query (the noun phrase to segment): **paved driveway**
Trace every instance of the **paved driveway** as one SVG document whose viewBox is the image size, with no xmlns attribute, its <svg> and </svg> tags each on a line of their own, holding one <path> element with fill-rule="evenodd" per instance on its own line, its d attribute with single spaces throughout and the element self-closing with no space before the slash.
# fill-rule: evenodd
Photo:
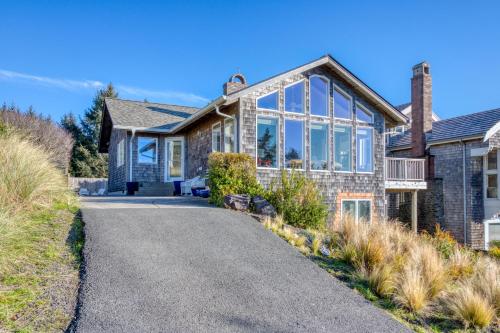
<svg viewBox="0 0 500 333">
<path fill-rule="evenodd" d="M 183 199 L 123 198 L 86 198 L 82 211 L 85 222 L 86 241 L 84 253 L 86 262 L 86 275 L 81 289 L 78 315 L 74 329 L 79 332 L 393 332 L 408 331 L 404 326 L 332 277 L 285 242 L 264 228 L 250 217 L 236 212 L 210 207 L 202 200 Z"/>
</svg>

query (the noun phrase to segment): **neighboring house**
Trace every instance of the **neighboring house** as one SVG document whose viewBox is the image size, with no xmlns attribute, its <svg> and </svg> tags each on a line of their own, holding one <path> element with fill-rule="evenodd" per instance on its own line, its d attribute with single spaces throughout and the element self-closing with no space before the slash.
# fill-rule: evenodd
<svg viewBox="0 0 500 333">
<path fill-rule="evenodd" d="M 249 86 L 242 74 L 233 75 L 223 88 L 223 95 L 200 109 L 179 106 L 112 99 L 106 99 L 100 141 L 100 152 L 109 154 L 109 191 L 124 191 L 128 182 L 138 182 L 141 188 L 206 175 L 208 156 L 213 151 L 246 153 L 255 158 L 258 179 L 265 187 L 279 177 L 281 169 L 296 169 L 315 180 L 336 219 L 349 212 L 358 220 L 384 219 L 386 215 L 386 189 L 395 190 L 403 189 L 414 191 L 427 188 L 423 176 L 423 160 L 405 165 L 392 162 L 390 171 L 386 168 L 385 145 L 385 132 L 389 128 L 406 124 L 407 120 L 403 114 L 334 59 L 329 55 Z M 386 181 L 386 171 L 390 176 L 390 181 Z M 416 223 L 416 206 L 414 206 L 414 219 Z M 400 168 L 409 167 L 408 171 Z"/>
<path fill-rule="evenodd" d="M 421 71 L 422 66 L 415 67 L 412 82 L 412 97 L 411 124 L 408 129 L 397 135 L 388 133 L 387 155 L 394 157 L 414 157 L 426 159 L 426 178 L 429 189 L 419 195 L 419 228 L 431 230 L 437 222 L 446 230 L 450 231 L 455 238 L 476 248 L 487 248 L 490 241 L 500 239 L 500 199 L 498 195 L 500 163 L 499 159 L 500 137 L 500 109 L 490 110 L 443 120 L 439 120 L 432 110 L 432 81 L 429 64 L 423 63 L 424 72 Z M 409 220 L 410 197 L 401 193 L 388 193 L 388 217 Z"/>
</svg>

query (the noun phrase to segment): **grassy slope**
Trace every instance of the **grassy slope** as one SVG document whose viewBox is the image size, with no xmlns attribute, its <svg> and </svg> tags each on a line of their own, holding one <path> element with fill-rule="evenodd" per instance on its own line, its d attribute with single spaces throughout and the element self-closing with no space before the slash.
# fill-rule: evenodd
<svg viewBox="0 0 500 333">
<path fill-rule="evenodd" d="M 17 215 L 13 218 L 0 217 L 0 330 L 31 332 L 64 331 L 72 318 L 74 310 L 79 280 L 79 268 L 81 260 L 81 250 L 83 246 L 83 232 L 82 223 L 77 214 L 78 208 L 76 204 L 58 204 L 53 205 L 51 209 L 45 209 L 26 215 Z"/>
</svg>

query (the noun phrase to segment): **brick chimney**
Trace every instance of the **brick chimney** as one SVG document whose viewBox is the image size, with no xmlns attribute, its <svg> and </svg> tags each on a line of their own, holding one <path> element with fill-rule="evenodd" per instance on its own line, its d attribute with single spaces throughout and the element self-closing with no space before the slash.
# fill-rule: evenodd
<svg viewBox="0 0 500 333">
<path fill-rule="evenodd" d="M 229 78 L 228 82 L 224 83 L 223 88 L 223 94 L 226 95 L 236 92 L 246 87 L 247 85 L 245 77 L 240 73 L 238 73 L 233 75 Z"/>
<path fill-rule="evenodd" d="M 413 76 L 411 80 L 411 110 L 412 150 L 413 157 L 425 157 L 426 137 L 425 133 L 432 130 L 432 78 L 430 72 L 430 66 L 427 62 L 423 62 L 413 66 Z"/>
</svg>

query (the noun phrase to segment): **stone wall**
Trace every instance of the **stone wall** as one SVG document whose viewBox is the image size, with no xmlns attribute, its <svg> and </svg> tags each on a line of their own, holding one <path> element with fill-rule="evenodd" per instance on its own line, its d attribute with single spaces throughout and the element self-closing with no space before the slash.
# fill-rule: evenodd
<svg viewBox="0 0 500 333">
<path fill-rule="evenodd" d="M 110 140 L 108 158 L 108 192 L 122 191 L 126 190 L 127 170 L 128 146 L 127 134 L 126 130 L 122 130 L 114 129 L 111 134 Z M 118 147 L 118 143 L 122 140 L 124 140 L 125 154 L 125 160 L 123 165 L 118 167 L 117 165 Z"/>
<path fill-rule="evenodd" d="M 380 218 L 385 217 L 385 201 L 384 166 L 385 146 L 384 137 L 385 125 L 384 116 L 372 105 L 356 93 L 351 87 L 347 85 L 335 74 L 325 68 L 316 68 L 316 69 L 296 75 L 287 78 L 270 84 L 241 98 L 240 102 L 241 126 L 241 151 L 256 157 L 256 115 L 279 116 L 279 127 L 280 131 L 278 155 L 280 169 L 283 165 L 284 157 L 283 145 L 284 139 L 284 119 L 300 119 L 305 120 L 305 154 L 306 168 L 303 172 L 309 177 L 315 180 L 332 212 L 337 213 L 339 209 L 337 202 L 338 196 L 351 193 L 359 194 L 359 199 L 369 195 L 373 198 L 372 202 L 373 216 Z M 340 173 L 332 171 L 334 151 L 333 133 L 335 124 L 348 124 L 353 126 L 352 145 L 353 169 L 355 168 L 356 152 L 355 145 L 356 131 L 358 124 L 354 121 L 339 120 L 333 118 L 333 90 L 330 86 L 330 109 L 328 118 L 318 118 L 309 114 L 309 90 L 308 77 L 313 74 L 325 75 L 333 83 L 353 97 L 352 108 L 357 101 L 374 113 L 374 172 L 370 174 L 353 173 Z M 309 137 L 309 130 L 311 120 L 329 124 L 330 135 L 329 144 L 330 170 L 326 172 L 310 170 Z M 284 112 L 284 87 L 289 84 L 303 79 L 305 80 L 306 97 L 305 104 L 305 115 L 297 115 Z M 256 98 L 278 89 L 279 91 L 280 108 L 279 112 L 256 110 Z M 267 186 L 281 174 L 279 169 L 258 169 L 258 179 L 263 185 Z"/>
</svg>

